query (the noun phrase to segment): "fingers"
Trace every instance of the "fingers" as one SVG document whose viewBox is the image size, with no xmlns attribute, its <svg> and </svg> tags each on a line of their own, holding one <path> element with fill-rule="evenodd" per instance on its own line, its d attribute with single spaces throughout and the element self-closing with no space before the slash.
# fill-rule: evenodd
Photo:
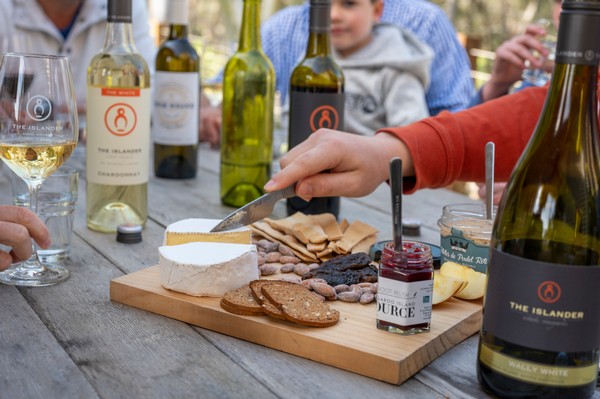
<svg viewBox="0 0 600 399">
<path fill-rule="evenodd" d="M 13 260 L 12 256 L 7 253 L 3 251 L 0 251 L 0 270 L 4 270 L 12 264 Z"/>
<path fill-rule="evenodd" d="M 47 248 L 50 244 L 50 238 L 49 233 L 45 225 L 34 213 L 27 209 L 21 207 L 11 206 L 0 206 L 0 243 L 12 247 L 11 254 L 14 260 L 21 260 L 26 259 L 31 255 L 32 247 L 32 238 L 43 248 Z"/>
<path fill-rule="evenodd" d="M 311 186 L 302 180 L 308 177 L 315 175 L 334 168 L 340 163 L 339 152 L 330 150 L 336 147 L 334 143 L 335 139 L 326 136 L 320 131 L 311 134 L 308 139 L 292 149 L 280 160 L 281 170 L 278 174 L 274 175 L 270 181 L 265 186 L 265 190 L 270 191 L 282 189 L 298 181 L 296 189 L 297 193 L 305 198 L 312 197 Z M 304 190 L 302 195 L 299 190 Z"/>
<path fill-rule="evenodd" d="M 220 110 L 215 107 L 208 107 L 202 110 L 201 114 L 200 125 L 200 141 L 210 143 L 213 147 L 217 146 L 220 142 L 220 132 L 222 123 Z"/>
</svg>

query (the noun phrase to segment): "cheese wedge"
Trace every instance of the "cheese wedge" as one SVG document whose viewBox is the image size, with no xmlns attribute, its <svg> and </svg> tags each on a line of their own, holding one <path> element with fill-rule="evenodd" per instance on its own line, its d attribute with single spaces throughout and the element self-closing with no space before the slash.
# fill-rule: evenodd
<svg viewBox="0 0 600 399">
<path fill-rule="evenodd" d="M 259 277 L 256 246 L 239 244 L 195 242 L 178 245 L 159 247 L 159 259 L 161 284 L 168 289 L 190 295 L 220 297 L 226 292 L 240 287 Z"/>
<path fill-rule="evenodd" d="M 221 221 L 217 219 L 185 219 L 171 224 L 167 226 L 164 237 L 163 245 L 177 245 L 192 242 L 219 242 L 224 243 L 247 244 L 251 244 L 251 230 L 245 227 L 223 232 L 213 233 L 209 231 Z"/>
</svg>

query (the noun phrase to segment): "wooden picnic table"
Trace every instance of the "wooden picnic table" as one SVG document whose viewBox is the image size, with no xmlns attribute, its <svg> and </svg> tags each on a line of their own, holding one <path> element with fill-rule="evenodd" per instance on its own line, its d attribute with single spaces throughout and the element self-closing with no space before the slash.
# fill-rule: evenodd
<svg viewBox="0 0 600 399">
<path fill-rule="evenodd" d="M 22 288 L 0 285 L 0 398 L 144 398 L 190 397 L 207 398 L 353 398 L 366 397 L 389 398 L 486 398 L 478 383 L 475 372 L 477 341 L 476 334 L 458 344 L 399 386 L 383 382 L 124 305 L 109 301 L 109 284 L 112 279 L 158 264 L 157 247 L 162 243 L 165 226 L 177 220 L 193 217 L 222 218 L 233 210 L 219 203 L 219 152 L 205 148 L 200 149 L 200 164 L 197 179 L 171 180 L 151 178 L 149 185 L 149 219 L 140 244 L 119 244 L 114 235 L 98 233 L 88 229 L 85 220 L 85 148 L 79 145 L 69 163 L 81 170 L 79 200 L 76 211 L 72 253 L 66 264 L 72 274 L 68 281 L 55 286 L 40 288 Z M 419 218 L 423 224 L 419 240 L 439 244 L 439 231 L 436 223 L 444 204 L 473 201 L 455 192 L 442 189 L 422 191 L 404 198 L 405 216 Z M 343 199 L 340 216 L 349 220 L 362 220 L 378 228 L 380 240 L 391 239 L 390 195 L 388 186 L 383 186 L 365 198 Z M 0 204 L 11 204 L 7 167 L 0 167 Z M 284 201 L 275 208 L 274 217 L 284 217 Z"/>
</svg>

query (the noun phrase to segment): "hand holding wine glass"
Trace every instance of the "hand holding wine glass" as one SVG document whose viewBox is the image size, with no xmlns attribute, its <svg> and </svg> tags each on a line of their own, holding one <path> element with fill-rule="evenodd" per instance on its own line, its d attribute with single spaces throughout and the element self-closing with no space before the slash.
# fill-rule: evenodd
<svg viewBox="0 0 600 399">
<path fill-rule="evenodd" d="M 71 154 L 77 142 L 78 134 L 78 121 L 72 80 L 67 57 L 30 54 L 7 53 L 3 55 L 0 66 L 0 157 L 6 165 L 28 184 L 31 210 L 36 214 L 39 187 L 46 178 L 62 165 Z M 56 264 L 43 264 L 39 261 L 34 247 L 33 255 L 26 261 L 14 265 L 0 274 L 0 282 L 13 285 L 26 286 L 43 286 L 55 284 L 68 278 L 69 272 L 64 266 Z"/>
</svg>

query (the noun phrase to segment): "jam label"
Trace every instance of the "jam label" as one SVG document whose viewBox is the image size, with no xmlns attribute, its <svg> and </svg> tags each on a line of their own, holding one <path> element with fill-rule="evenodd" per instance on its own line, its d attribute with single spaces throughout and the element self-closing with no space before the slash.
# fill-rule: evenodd
<svg viewBox="0 0 600 399">
<path fill-rule="evenodd" d="M 452 228 L 450 234 L 445 236 L 441 236 L 441 264 L 447 261 L 449 261 L 467 266 L 481 273 L 486 273 L 489 256 L 489 241 L 476 240 L 465 237 L 462 230 Z"/>
<path fill-rule="evenodd" d="M 401 326 L 410 326 L 420 324 L 429 323 L 431 319 L 433 290 L 433 280 L 428 280 L 408 283 L 379 276 L 378 282 L 377 305 L 377 319 L 383 321 L 395 324 Z"/>
<path fill-rule="evenodd" d="M 512 255 L 493 249 L 491 253 L 491 261 L 488 270 L 488 281 L 483 314 L 482 334 L 491 334 L 499 338 L 517 345 L 552 352 L 582 352 L 591 351 L 600 347 L 600 308 L 595 300 L 600 286 L 600 266 L 578 266 L 541 262 Z"/>
</svg>

